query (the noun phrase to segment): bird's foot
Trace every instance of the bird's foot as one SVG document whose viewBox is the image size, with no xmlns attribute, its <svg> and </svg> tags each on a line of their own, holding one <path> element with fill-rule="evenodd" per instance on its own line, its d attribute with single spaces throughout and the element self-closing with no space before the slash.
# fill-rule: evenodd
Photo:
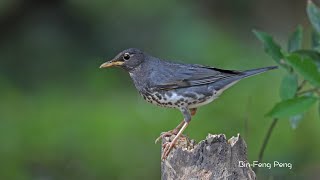
<svg viewBox="0 0 320 180">
<path fill-rule="evenodd" d="M 162 147 L 164 148 L 163 151 L 161 159 L 165 160 L 169 154 L 171 150 L 172 150 L 175 145 L 175 142 L 167 142 L 163 144 Z"/>
<path fill-rule="evenodd" d="M 161 133 L 161 135 L 155 140 L 155 144 L 159 142 L 160 140 L 161 139 L 165 137 L 169 137 L 174 135 L 178 135 L 177 134 L 179 130 L 180 129 L 175 128 L 175 129 L 165 132 Z"/>
<path fill-rule="evenodd" d="M 179 124 L 177 128 L 176 127 L 173 131 L 176 129 L 177 129 L 178 133 L 175 136 L 171 142 L 165 142 L 163 145 L 163 151 L 161 159 L 165 160 L 169 154 L 172 149 L 178 141 L 179 137 L 180 139 L 182 135 L 183 132 L 187 127 L 189 123 L 190 122 L 183 122 Z M 183 139 L 185 140 L 187 138 L 181 138 Z M 182 128 L 181 126 L 182 124 Z M 179 131 L 178 129 L 179 127 Z"/>
<path fill-rule="evenodd" d="M 187 136 L 186 136 L 182 134 L 178 137 L 173 139 L 172 142 L 166 142 L 162 144 L 163 151 L 162 156 L 163 161 L 165 159 L 166 159 L 169 154 L 174 147 L 175 149 L 177 144 L 180 147 L 182 147 L 189 143 L 188 140 Z M 182 143 L 185 142 L 187 143 Z"/>
</svg>

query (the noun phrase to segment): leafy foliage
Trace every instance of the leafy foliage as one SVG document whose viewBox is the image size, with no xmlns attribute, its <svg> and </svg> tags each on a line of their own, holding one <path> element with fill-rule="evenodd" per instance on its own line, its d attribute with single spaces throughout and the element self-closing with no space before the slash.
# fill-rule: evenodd
<svg viewBox="0 0 320 180">
<path fill-rule="evenodd" d="M 259 40 L 263 42 L 265 52 L 271 56 L 279 65 L 285 67 L 283 63 L 282 64 L 281 59 L 283 59 L 283 55 L 281 51 L 281 47 L 275 42 L 271 36 L 264 32 L 256 31 L 258 30 L 253 30 L 254 33 Z"/>
<path fill-rule="evenodd" d="M 290 99 L 294 97 L 297 91 L 298 87 L 298 78 L 296 74 L 291 74 L 291 73 L 284 76 L 280 87 L 280 95 L 281 99 L 286 100 L 286 99 Z"/>
<path fill-rule="evenodd" d="M 288 43 L 288 52 L 292 52 L 296 50 L 301 49 L 302 43 L 303 34 L 303 30 L 302 26 L 298 26 L 296 30 L 290 35 Z"/>
<path fill-rule="evenodd" d="M 319 33 L 320 33 L 320 10 L 312 1 L 308 1 L 307 9 L 307 13 L 310 21 L 314 29 Z"/>
<path fill-rule="evenodd" d="M 304 79 L 308 81 L 315 86 L 320 87 L 320 74 L 315 63 L 309 58 L 311 57 L 304 57 L 294 54 L 290 54 L 290 55 L 286 57 L 286 60 L 296 72 L 300 74 Z"/>
<path fill-rule="evenodd" d="M 281 102 L 276 104 L 274 107 L 267 115 L 268 116 L 276 118 L 290 117 L 296 115 L 300 114 L 306 111 L 312 105 L 316 102 L 317 98 L 313 97 L 303 96 L 302 97 L 298 97 L 282 101 Z"/>
<path fill-rule="evenodd" d="M 312 49 L 314 49 L 318 51 L 320 50 L 320 33 L 319 33 L 315 31 L 313 31 L 311 37 L 311 43 L 312 41 L 311 45 Z"/>
<path fill-rule="evenodd" d="M 298 54 L 300 57 L 304 58 L 308 58 L 314 62 L 317 66 L 318 70 L 320 67 L 320 53 L 316 51 L 312 50 L 311 50 L 301 49 L 303 50 L 298 50 L 293 52 L 294 54 Z"/>
<path fill-rule="evenodd" d="M 270 55 L 274 61 L 287 71 L 287 73 L 283 78 L 280 88 L 280 93 L 281 101 L 276 104 L 267 115 L 267 116 L 275 118 L 289 118 L 292 128 L 296 128 L 299 122 L 303 119 L 304 113 L 310 109 L 314 103 L 318 101 L 319 107 L 319 113 L 320 111 L 320 103 L 319 99 L 320 93 L 320 18 L 320 9 L 312 1 L 308 1 L 307 8 L 307 13 L 314 30 L 311 35 L 311 46 L 305 49 L 302 47 L 303 37 L 303 27 L 299 25 L 292 34 L 291 33 L 288 39 L 287 52 L 279 45 L 275 42 L 273 37 L 267 33 L 255 30 L 253 31 L 257 38 L 263 43 L 266 53 Z"/>
</svg>

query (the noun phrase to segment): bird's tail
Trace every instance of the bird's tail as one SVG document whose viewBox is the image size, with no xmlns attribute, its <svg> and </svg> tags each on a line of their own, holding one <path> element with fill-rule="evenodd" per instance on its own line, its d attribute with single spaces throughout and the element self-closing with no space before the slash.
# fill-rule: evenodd
<svg viewBox="0 0 320 180">
<path fill-rule="evenodd" d="M 277 69 L 279 67 L 275 66 L 269 66 L 271 67 L 267 67 L 254 69 L 243 71 L 238 75 L 219 81 L 215 83 L 215 90 L 220 91 L 222 91 L 221 92 L 230 87 L 242 79 L 255 75 L 268 71 L 273 69 Z"/>
<path fill-rule="evenodd" d="M 273 69 L 277 69 L 279 67 L 277 66 L 272 66 L 268 67 L 260 68 L 248 70 L 242 72 L 241 78 L 244 78 L 259 74 Z"/>
</svg>

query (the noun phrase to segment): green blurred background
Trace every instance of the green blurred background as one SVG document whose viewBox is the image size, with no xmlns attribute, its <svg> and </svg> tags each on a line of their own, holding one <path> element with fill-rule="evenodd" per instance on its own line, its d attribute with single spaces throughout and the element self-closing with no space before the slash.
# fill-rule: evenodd
<svg viewBox="0 0 320 180">
<path fill-rule="evenodd" d="M 154 140 L 162 132 L 173 128 L 183 119 L 179 111 L 171 109 L 164 109 L 148 104 L 140 98 L 127 74 L 119 69 L 98 69 L 99 65 L 114 56 L 122 50 L 131 47 L 140 48 L 157 57 L 185 62 L 204 64 L 222 68 L 243 70 L 253 68 L 274 65 L 273 61 L 263 52 L 263 48 L 252 32 L 253 27 L 274 35 L 283 45 L 297 24 L 301 24 L 310 32 L 310 27 L 305 11 L 306 2 L 299 0 L 256 0 L 220 1 L 216 0 L 192 1 L 152 1 L 144 0 L 136 1 L 124 0 L 120 1 L 34 0 L 0 0 L 0 175 L 0 179 L 37 179 L 41 180 L 66 179 L 160 179 L 160 144 L 155 145 Z M 258 152 L 272 119 L 264 116 L 279 99 L 279 86 L 284 70 L 277 70 L 244 80 L 227 91 L 213 103 L 200 109 L 185 133 L 198 141 L 205 138 L 208 133 L 224 133 L 229 138 L 240 133 L 246 140 L 248 147 L 248 157 L 250 161 L 257 160 Z M 307 177 L 318 178 L 320 170 L 320 122 L 315 105 L 297 128 L 292 130 L 288 119 L 281 119 L 276 127 L 265 152 L 264 162 L 280 161 L 293 163 L 293 170 L 284 168 L 260 169 L 258 177 L 268 179 L 301 179 Z"/>
</svg>

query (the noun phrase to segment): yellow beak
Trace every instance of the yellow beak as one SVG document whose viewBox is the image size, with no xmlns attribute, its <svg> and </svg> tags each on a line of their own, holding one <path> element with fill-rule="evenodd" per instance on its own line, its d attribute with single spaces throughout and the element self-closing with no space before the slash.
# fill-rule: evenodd
<svg viewBox="0 0 320 180">
<path fill-rule="evenodd" d="M 106 68 L 115 66 L 119 66 L 123 64 L 125 62 L 121 61 L 111 61 L 113 60 L 106 62 L 102 64 L 101 64 L 100 68 Z"/>
</svg>

